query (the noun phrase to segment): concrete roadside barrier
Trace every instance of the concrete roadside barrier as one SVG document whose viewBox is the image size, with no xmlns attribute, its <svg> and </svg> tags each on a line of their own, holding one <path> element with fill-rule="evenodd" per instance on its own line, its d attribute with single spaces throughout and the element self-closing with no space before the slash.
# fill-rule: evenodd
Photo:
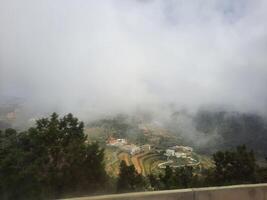
<svg viewBox="0 0 267 200">
<path fill-rule="evenodd" d="M 198 188 L 173 190 L 155 191 L 144 192 L 128 193 L 120 194 L 106 195 L 86 197 L 75 198 L 65 199 L 66 200 L 267 200 L 267 183 L 265 184 L 257 184 L 239 185 L 216 187 Z"/>
</svg>

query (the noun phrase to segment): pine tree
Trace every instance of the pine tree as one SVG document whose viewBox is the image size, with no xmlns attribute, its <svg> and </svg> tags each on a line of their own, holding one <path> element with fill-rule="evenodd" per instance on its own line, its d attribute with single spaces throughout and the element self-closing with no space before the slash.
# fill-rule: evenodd
<svg viewBox="0 0 267 200">
<path fill-rule="evenodd" d="M 88 144 L 87 139 L 83 131 L 83 123 L 81 122 L 71 114 L 67 115 L 60 119 L 57 114 L 53 113 L 49 118 L 43 118 L 36 121 L 36 126 L 31 128 L 27 131 L 18 134 L 15 130 L 9 129 L 2 133 L 0 139 L 0 179 L 1 199 L 32 199 L 55 198 L 59 198 L 64 195 L 81 194 L 87 194 L 103 188 L 107 179 L 103 161 L 104 157 L 104 150 L 99 148 L 98 143 Z"/>
<path fill-rule="evenodd" d="M 117 183 L 117 191 L 120 192 L 125 192 L 138 191 L 142 190 L 145 186 L 144 177 L 143 179 L 142 175 L 138 174 L 133 165 L 127 166 L 126 162 L 125 161 L 121 161 L 120 166 L 120 171 Z"/>
</svg>

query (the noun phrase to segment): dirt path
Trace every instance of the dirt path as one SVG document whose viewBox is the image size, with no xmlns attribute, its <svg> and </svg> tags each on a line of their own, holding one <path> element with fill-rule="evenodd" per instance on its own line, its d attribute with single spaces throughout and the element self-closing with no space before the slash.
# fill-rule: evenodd
<svg viewBox="0 0 267 200">
<path fill-rule="evenodd" d="M 138 173 L 144 175 L 145 177 L 146 173 L 145 175 L 145 170 L 143 164 L 141 160 L 142 157 L 148 153 L 143 153 L 141 154 L 136 155 L 131 158 L 132 162 L 134 165 Z"/>
<path fill-rule="evenodd" d="M 141 174 L 142 172 L 142 168 L 141 167 L 140 162 L 137 156 L 133 156 L 131 159 L 134 166 L 138 173 Z"/>
<path fill-rule="evenodd" d="M 131 157 L 128 153 L 122 152 L 118 154 L 119 161 L 120 160 L 124 160 L 128 166 L 132 164 L 133 164 L 135 168 L 138 173 L 144 175 L 145 177 L 146 173 L 142 162 L 142 157 L 143 157 L 148 153 L 143 153 L 135 155 Z"/>
<path fill-rule="evenodd" d="M 122 152 L 123 153 L 119 153 L 118 157 L 120 160 L 124 160 L 128 166 L 131 164 L 130 159 L 130 157 L 128 153 Z"/>
</svg>

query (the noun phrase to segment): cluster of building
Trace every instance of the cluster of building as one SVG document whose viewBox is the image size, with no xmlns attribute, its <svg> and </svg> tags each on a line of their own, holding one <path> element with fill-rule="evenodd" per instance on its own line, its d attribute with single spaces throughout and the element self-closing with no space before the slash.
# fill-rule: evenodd
<svg viewBox="0 0 267 200">
<path fill-rule="evenodd" d="M 167 150 L 166 148 L 165 155 L 169 157 L 172 156 L 174 156 L 178 158 L 187 158 L 189 155 L 190 157 L 193 151 L 193 148 L 186 146 L 181 146 L 175 145 L 177 146 L 169 147 Z"/>
<path fill-rule="evenodd" d="M 123 151 L 128 153 L 132 155 L 135 155 L 142 152 L 150 151 L 151 147 L 149 144 L 141 145 L 143 146 L 138 146 L 134 144 L 128 144 L 127 140 L 125 139 L 116 139 L 112 137 L 110 137 L 107 141 L 107 145 L 110 146 L 114 146 L 119 148 Z"/>
<path fill-rule="evenodd" d="M 198 166 L 200 162 L 192 157 L 193 148 L 186 146 L 180 146 L 176 145 L 178 146 L 173 146 L 166 149 L 164 155 L 168 156 L 167 157 L 167 161 L 162 163 L 158 164 L 158 167 L 164 169 L 168 165 L 173 168 L 181 167 L 186 166 Z M 177 163 L 175 159 L 172 158 L 184 158 L 183 163 L 178 162 Z"/>
<path fill-rule="evenodd" d="M 111 146 L 115 146 L 119 147 L 127 144 L 127 140 L 125 139 L 116 139 L 112 137 L 108 137 L 110 138 L 107 140 L 107 145 Z"/>
</svg>

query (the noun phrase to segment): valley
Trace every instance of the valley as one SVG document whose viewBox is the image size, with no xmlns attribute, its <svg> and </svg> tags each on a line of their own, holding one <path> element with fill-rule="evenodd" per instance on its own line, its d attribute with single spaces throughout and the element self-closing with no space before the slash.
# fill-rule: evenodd
<svg viewBox="0 0 267 200">
<path fill-rule="evenodd" d="M 121 129 L 116 131 L 113 126 L 107 126 L 108 120 L 106 122 L 100 125 L 99 123 L 85 130 L 90 142 L 97 141 L 105 150 L 105 158 L 106 170 L 109 175 L 113 177 L 117 177 L 119 173 L 119 166 L 121 161 L 124 160 L 128 166 L 133 165 L 138 173 L 147 176 L 151 174 L 158 175 L 163 173 L 167 165 L 173 168 L 177 168 L 187 166 L 193 166 L 195 173 L 201 173 L 201 170 L 209 168 L 213 166 L 211 159 L 209 156 L 202 155 L 194 151 L 192 147 L 184 146 L 180 138 L 174 135 L 169 131 L 153 124 L 141 124 L 129 125 L 122 133 Z M 114 125 L 118 122 L 113 121 Z M 120 127 L 117 123 L 116 128 Z M 125 125 L 120 124 L 123 128 Z M 120 138 L 116 137 L 120 136 Z"/>
</svg>

